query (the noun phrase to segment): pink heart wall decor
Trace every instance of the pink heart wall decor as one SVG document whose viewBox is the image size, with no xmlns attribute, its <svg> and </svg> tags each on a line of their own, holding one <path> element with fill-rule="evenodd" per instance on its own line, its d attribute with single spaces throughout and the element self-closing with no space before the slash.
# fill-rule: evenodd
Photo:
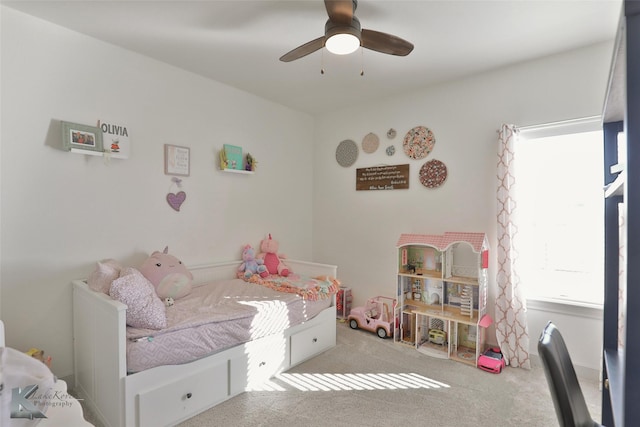
<svg viewBox="0 0 640 427">
<path fill-rule="evenodd" d="M 179 212 L 182 204 L 185 200 L 186 198 L 186 194 L 183 190 L 175 194 L 173 193 L 168 193 L 166 198 L 168 203 L 174 210 Z"/>
</svg>

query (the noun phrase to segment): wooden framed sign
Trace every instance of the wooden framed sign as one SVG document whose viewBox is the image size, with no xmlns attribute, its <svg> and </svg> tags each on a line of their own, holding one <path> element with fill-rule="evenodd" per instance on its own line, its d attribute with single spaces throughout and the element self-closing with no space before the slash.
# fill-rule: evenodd
<svg viewBox="0 0 640 427">
<path fill-rule="evenodd" d="M 378 166 L 364 168 L 360 168 L 356 169 L 356 190 L 384 190 L 409 189 L 409 164 L 400 165 Z"/>
</svg>

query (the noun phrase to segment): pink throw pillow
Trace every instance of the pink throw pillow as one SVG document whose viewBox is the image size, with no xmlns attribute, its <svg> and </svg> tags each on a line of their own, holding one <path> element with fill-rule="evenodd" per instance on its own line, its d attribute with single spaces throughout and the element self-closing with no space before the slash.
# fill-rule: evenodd
<svg viewBox="0 0 640 427">
<path fill-rule="evenodd" d="M 162 329 L 166 327 L 166 309 L 164 304 L 157 295 L 153 286 L 139 271 L 133 268 L 125 268 L 118 279 L 114 280 L 111 286 L 109 294 L 115 299 L 127 305 L 126 317 L 127 325 L 138 328 L 149 329 Z"/>
</svg>

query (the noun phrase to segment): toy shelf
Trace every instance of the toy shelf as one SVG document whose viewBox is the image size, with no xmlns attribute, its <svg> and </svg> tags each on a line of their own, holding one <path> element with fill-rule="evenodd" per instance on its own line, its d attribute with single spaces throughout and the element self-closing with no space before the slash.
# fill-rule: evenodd
<svg viewBox="0 0 640 427">
<path fill-rule="evenodd" d="M 414 346 L 416 350 L 430 356 L 450 359 L 475 366 L 480 355 L 485 349 L 486 328 L 493 322 L 486 312 L 487 292 L 488 245 L 485 233 L 464 233 L 450 232 L 443 235 L 426 235 L 402 234 L 397 244 L 398 260 L 396 300 L 397 298 L 394 341 Z"/>
</svg>

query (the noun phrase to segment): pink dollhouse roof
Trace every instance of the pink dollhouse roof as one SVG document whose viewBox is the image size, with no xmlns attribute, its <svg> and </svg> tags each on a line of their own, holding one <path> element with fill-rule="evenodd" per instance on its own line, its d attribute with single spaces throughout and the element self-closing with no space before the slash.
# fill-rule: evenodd
<svg viewBox="0 0 640 427">
<path fill-rule="evenodd" d="M 475 252 L 481 252 L 485 244 L 486 237 L 485 233 L 453 232 L 446 232 L 442 235 L 405 234 L 401 234 L 396 246 L 399 247 L 415 244 L 420 244 L 434 247 L 442 251 L 446 249 L 452 244 L 458 242 L 465 242 L 470 244 Z"/>
</svg>

